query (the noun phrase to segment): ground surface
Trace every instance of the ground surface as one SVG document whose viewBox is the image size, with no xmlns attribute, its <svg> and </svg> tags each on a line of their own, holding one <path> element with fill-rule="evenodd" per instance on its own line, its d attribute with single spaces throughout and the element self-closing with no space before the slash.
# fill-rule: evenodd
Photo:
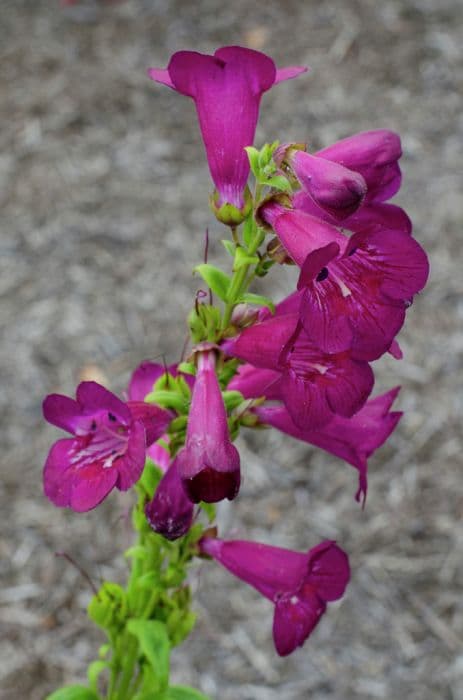
<svg viewBox="0 0 463 700">
<path fill-rule="evenodd" d="M 462 6 L 459 0 L 363 0 L 283 2 L 133 0 L 99 10 L 96 2 L 64 12 L 54 0 L 3 0 L 0 4 L 0 167 L 2 218 L 0 286 L 2 451 L 0 563 L 4 586 L 0 593 L 0 697 L 4 700 L 40 700 L 60 683 L 80 680 L 101 639 L 85 620 L 89 589 L 79 573 L 53 554 L 65 548 L 98 582 L 100 577 L 124 578 L 124 564 L 119 555 L 129 538 L 120 515 L 128 501 L 115 496 L 86 517 L 54 509 L 41 494 L 41 469 L 48 446 L 57 433 L 40 421 L 40 399 L 50 391 L 72 392 L 78 377 L 100 373 L 114 390 L 122 390 L 133 367 L 146 357 L 178 358 L 184 337 L 183 320 L 197 285 L 188 272 L 201 256 L 205 225 L 217 241 L 224 234 L 206 212 L 210 184 L 191 103 L 145 78 L 147 65 L 165 66 L 171 53 L 183 47 L 209 51 L 222 44 L 241 43 L 270 52 L 280 64 L 309 63 L 313 74 L 276 88 L 264 98 L 257 140 L 309 140 L 315 148 L 361 129 L 387 126 L 403 134 L 405 183 L 399 200 L 412 214 L 416 235 L 431 254 L 432 277 L 425 293 L 414 304 L 401 337 L 406 359 L 378 362 L 378 388 L 404 385 L 398 404 L 407 414 L 387 447 L 372 460 L 368 504 L 363 513 L 354 501 L 355 472 L 332 458 L 270 433 L 240 442 L 245 481 L 238 501 L 221 509 L 222 532 L 303 549 L 323 538 L 336 538 L 351 553 L 353 579 L 344 602 L 333 607 L 304 649 L 281 661 L 271 647 L 271 605 L 212 564 L 203 566 L 194 579 L 200 621 L 193 636 L 173 657 L 174 679 L 195 685 L 219 700 L 397 700 L 457 700 L 463 696 L 462 518 L 462 391 L 463 315 L 461 257 L 463 214 Z M 290 286 L 281 270 L 273 281 L 281 296 Z"/>
</svg>

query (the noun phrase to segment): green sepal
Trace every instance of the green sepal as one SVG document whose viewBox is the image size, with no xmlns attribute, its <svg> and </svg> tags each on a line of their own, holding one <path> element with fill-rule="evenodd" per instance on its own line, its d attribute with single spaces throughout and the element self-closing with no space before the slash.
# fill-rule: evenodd
<svg viewBox="0 0 463 700">
<path fill-rule="evenodd" d="M 148 498 L 152 498 L 162 476 L 162 471 L 150 458 L 146 458 L 145 466 L 140 479 L 137 483 L 137 488 L 141 488 Z"/>
<path fill-rule="evenodd" d="M 240 301 L 243 302 L 259 306 L 268 308 L 274 315 L 275 312 L 275 306 L 272 300 L 262 295 L 258 295 L 253 293 L 246 293 L 241 296 Z"/>
<path fill-rule="evenodd" d="M 72 685 L 74 686 L 69 686 L 59 689 L 47 696 L 46 700 L 99 700 L 99 698 L 94 691 L 84 686 L 78 685 Z"/>
<path fill-rule="evenodd" d="M 220 269 L 208 263 L 198 265 L 194 268 L 201 276 L 208 286 L 222 301 L 226 301 L 231 279 Z"/>
<path fill-rule="evenodd" d="M 118 584 L 111 582 L 104 582 L 97 594 L 90 600 L 87 610 L 89 616 L 91 620 L 104 629 L 118 628 L 124 624 L 128 613 L 127 595 L 123 588 Z"/>
<path fill-rule="evenodd" d="M 223 245 L 228 254 L 233 258 L 235 254 L 235 248 L 236 250 L 235 242 L 234 244 L 231 240 L 225 239 L 224 238 L 221 242 Z"/>
<path fill-rule="evenodd" d="M 169 673 L 170 643 L 165 624 L 157 620 L 132 619 L 127 622 L 127 630 L 137 638 L 142 652 L 155 676 L 160 691 L 164 691 L 168 687 Z"/>
<path fill-rule="evenodd" d="M 188 402 L 182 394 L 177 391 L 170 391 L 163 390 L 159 391 L 154 391 L 150 393 L 144 398 L 147 403 L 153 403 L 164 408 L 173 409 L 180 413 L 187 413 L 188 409 Z"/>
<path fill-rule="evenodd" d="M 229 382 L 236 373 L 240 363 L 238 359 L 230 358 L 224 364 L 219 376 L 219 381 L 220 385 L 224 390 L 228 386 Z"/>
<path fill-rule="evenodd" d="M 177 646 L 183 642 L 190 633 L 196 622 L 197 616 L 194 612 L 178 609 L 174 609 L 166 621 L 166 625 L 168 632 L 172 647 Z"/>
<path fill-rule="evenodd" d="M 249 146 L 244 149 L 247 153 L 250 165 L 251 170 L 257 179 L 259 172 L 260 168 L 259 159 L 259 150 L 252 146 Z"/>
<path fill-rule="evenodd" d="M 195 376 L 196 374 L 196 367 L 194 363 L 186 362 L 180 362 L 177 368 L 178 371 L 188 375 L 192 375 Z"/>
<path fill-rule="evenodd" d="M 243 402 L 244 398 L 241 392 L 235 391 L 229 390 L 231 391 L 224 391 L 222 394 L 225 407 L 228 413 L 235 408 Z"/>
<path fill-rule="evenodd" d="M 259 262 L 259 257 L 251 255 L 242 247 L 237 247 L 233 266 L 233 270 L 235 271 L 246 265 L 257 265 Z"/>
<path fill-rule="evenodd" d="M 176 433 L 186 428 L 188 421 L 188 416 L 182 415 L 174 419 L 170 424 L 167 432 L 171 434 Z"/>
<path fill-rule="evenodd" d="M 94 660 L 88 667 L 87 672 L 87 676 L 89 683 L 91 689 L 98 695 L 98 683 L 99 675 L 105 670 L 110 668 L 110 664 L 108 661 L 98 660 Z"/>
<path fill-rule="evenodd" d="M 255 271 L 256 276 L 261 277 L 265 277 L 273 265 L 276 263 L 275 262 L 274 260 L 262 260 L 258 266 L 257 267 Z"/>
<path fill-rule="evenodd" d="M 211 523 L 215 520 L 216 516 L 216 508 L 214 503 L 208 503 L 201 501 L 200 504 L 201 508 L 205 513 L 209 523 Z"/>
<path fill-rule="evenodd" d="M 265 185 L 269 186 L 280 191 L 287 192 L 292 192 L 292 187 L 290 183 L 287 178 L 282 175 L 277 175 L 269 178 L 265 181 Z"/>
<path fill-rule="evenodd" d="M 187 686 L 170 686 L 167 690 L 162 700 L 211 700 L 206 695 L 195 689 Z"/>
</svg>

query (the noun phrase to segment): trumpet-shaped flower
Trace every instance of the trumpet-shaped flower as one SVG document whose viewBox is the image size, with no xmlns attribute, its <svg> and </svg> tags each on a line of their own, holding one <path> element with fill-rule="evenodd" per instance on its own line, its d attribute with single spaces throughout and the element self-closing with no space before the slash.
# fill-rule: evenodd
<svg viewBox="0 0 463 700">
<path fill-rule="evenodd" d="M 211 175 L 218 193 L 217 207 L 230 206 L 242 213 L 246 205 L 244 193 L 249 173 L 249 164 L 245 147 L 252 145 L 258 118 L 259 106 L 262 95 L 277 83 L 297 76 L 307 68 L 298 66 L 277 69 L 272 59 L 264 54 L 253 50 L 237 46 L 219 48 L 212 56 L 190 51 L 179 51 L 172 56 L 167 69 L 150 68 L 149 76 L 154 80 L 168 86 L 182 94 L 191 97 L 195 102 Z"/>
<path fill-rule="evenodd" d="M 99 504 L 114 487 L 124 492 L 140 478 L 144 466 L 146 447 L 159 438 L 165 431 L 172 418 L 172 413 L 159 407 L 136 401 L 125 403 L 96 382 L 81 382 L 77 388 L 76 400 L 57 394 L 47 396 L 43 404 L 44 417 L 50 423 L 71 433 L 74 438 L 58 440 L 50 450 L 44 467 L 44 490 L 48 498 L 57 506 L 67 506 L 78 512 L 90 510 Z"/>
<path fill-rule="evenodd" d="M 350 417 L 362 407 L 371 392 L 374 381 L 373 373 L 368 363 L 352 358 L 349 353 L 327 354 L 319 348 L 301 326 L 297 312 L 281 315 L 277 315 L 243 330 L 240 335 L 222 343 L 223 351 L 263 370 L 273 370 L 276 374 L 271 386 L 272 391 L 283 400 L 295 424 L 303 430 L 312 430 L 326 424 L 336 415 Z"/>
<path fill-rule="evenodd" d="M 355 358 L 367 360 L 376 359 L 388 350 L 394 338 L 404 323 L 406 309 L 411 303 L 414 295 L 425 286 L 429 269 L 427 256 L 419 244 L 407 233 L 374 226 L 355 233 L 349 238 L 329 224 L 301 211 L 288 210 L 278 205 L 271 204 L 263 208 L 263 216 L 271 223 L 287 252 L 301 269 L 298 285 L 301 295 L 299 311 L 302 323 L 318 346 L 326 352 L 337 353 L 350 349 Z"/>
<path fill-rule="evenodd" d="M 259 406 L 253 409 L 261 421 L 293 437 L 318 447 L 344 460 L 356 468 L 359 474 L 358 489 L 355 496 L 357 501 L 365 502 L 367 491 L 367 481 L 368 459 L 378 448 L 382 446 L 393 431 L 402 416 L 402 412 L 390 411 L 391 406 L 397 396 L 400 386 L 368 401 L 355 415 L 350 418 L 336 416 L 327 424 L 316 430 L 302 430 L 295 425 L 287 409 L 283 406 Z"/>
<path fill-rule="evenodd" d="M 214 558 L 234 575 L 252 586 L 268 599 L 274 603 L 273 637 L 278 655 L 285 656 L 304 644 L 326 610 L 327 603 L 341 598 L 350 579 L 350 570 L 347 554 L 332 541 L 324 541 L 306 553 L 299 552 L 254 542 L 236 540 L 228 541 L 212 538 L 205 538 L 199 542 L 202 552 Z"/>
<path fill-rule="evenodd" d="M 199 353 L 198 369 L 193 389 L 185 446 L 178 454 L 176 459 L 181 480 L 188 496 L 194 502 L 204 501 L 209 502 L 217 502 L 227 497 L 230 501 L 237 495 L 240 484 L 240 462 L 239 453 L 230 440 L 225 407 L 215 371 L 215 354 L 212 350 Z"/>
</svg>

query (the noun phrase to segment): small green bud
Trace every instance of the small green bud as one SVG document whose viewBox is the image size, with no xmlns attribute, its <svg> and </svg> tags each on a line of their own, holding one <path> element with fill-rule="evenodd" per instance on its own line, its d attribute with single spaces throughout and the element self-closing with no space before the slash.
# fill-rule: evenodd
<svg viewBox="0 0 463 700">
<path fill-rule="evenodd" d="M 219 221 L 224 224 L 233 227 L 240 225 L 248 216 L 251 212 L 253 207 L 253 201 L 251 193 L 247 186 L 244 192 L 244 206 L 240 209 L 229 203 L 222 204 L 221 206 L 218 205 L 219 193 L 215 189 L 209 200 L 211 210 Z"/>
</svg>

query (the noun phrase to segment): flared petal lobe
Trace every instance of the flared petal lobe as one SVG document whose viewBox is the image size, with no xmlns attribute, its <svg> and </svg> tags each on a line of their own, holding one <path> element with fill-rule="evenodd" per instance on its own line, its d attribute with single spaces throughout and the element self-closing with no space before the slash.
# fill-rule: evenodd
<svg viewBox="0 0 463 700">
<path fill-rule="evenodd" d="M 305 554 L 255 542 L 236 541 L 226 541 L 205 537 L 200 543 L 201 551 L 214 558 L 234 575 L 255 588 L 275 605 L 273 628 L 274 644 L 279 655 L 287 655 L 303 644 L 318 622 L 326 609 L 326 603 L 341 598 L 351 577 L 347 555 L 332 541 L 323 542 Z"/>
<path fill-rule="evenodd" d="M 60 440 L 49 451 L 44 470 L 44 492 L 56 506 L 69 507 L 79 512 L 90 510 L 100 503 L 115 486 L 121 490 L 126 490 L 140 478 L 145 462 L 146 438 L 155 439 L 161 436 L 172 417 L 170 413 L 158 407 L 142 404 L 142 411 L 137 404 L 132 414 L 130 407 L 109 391 L 95 382 L 82 382 L 77 388 L 75 401 L 60 395 L 50 395 L 44 400 L 43 409 L 45 418 L 54 424 L 67 430 L 74 436 L 70 439 Z"/>
<path fill-rule="evenodd" d="M 295 77 L 303 71 L 303 67 L 290 67 L 278 72 L 272 59 L 260 52 L 237 46 L 219 48 L 213 56 L 190 51 L 179 51 L 172 56 L 167 71 L 150 68 L 149 75 L 152 79 L 162 83 L 194 99 L 211 175 L 218 193 L 218 208 L 228 204 L 240 211 L 245 207 L 244 193 L 249 173 L 249 163 L 244 147 L 252 145 L 258 118 L 261 95 L 278 82 Z"/>
</svg>

